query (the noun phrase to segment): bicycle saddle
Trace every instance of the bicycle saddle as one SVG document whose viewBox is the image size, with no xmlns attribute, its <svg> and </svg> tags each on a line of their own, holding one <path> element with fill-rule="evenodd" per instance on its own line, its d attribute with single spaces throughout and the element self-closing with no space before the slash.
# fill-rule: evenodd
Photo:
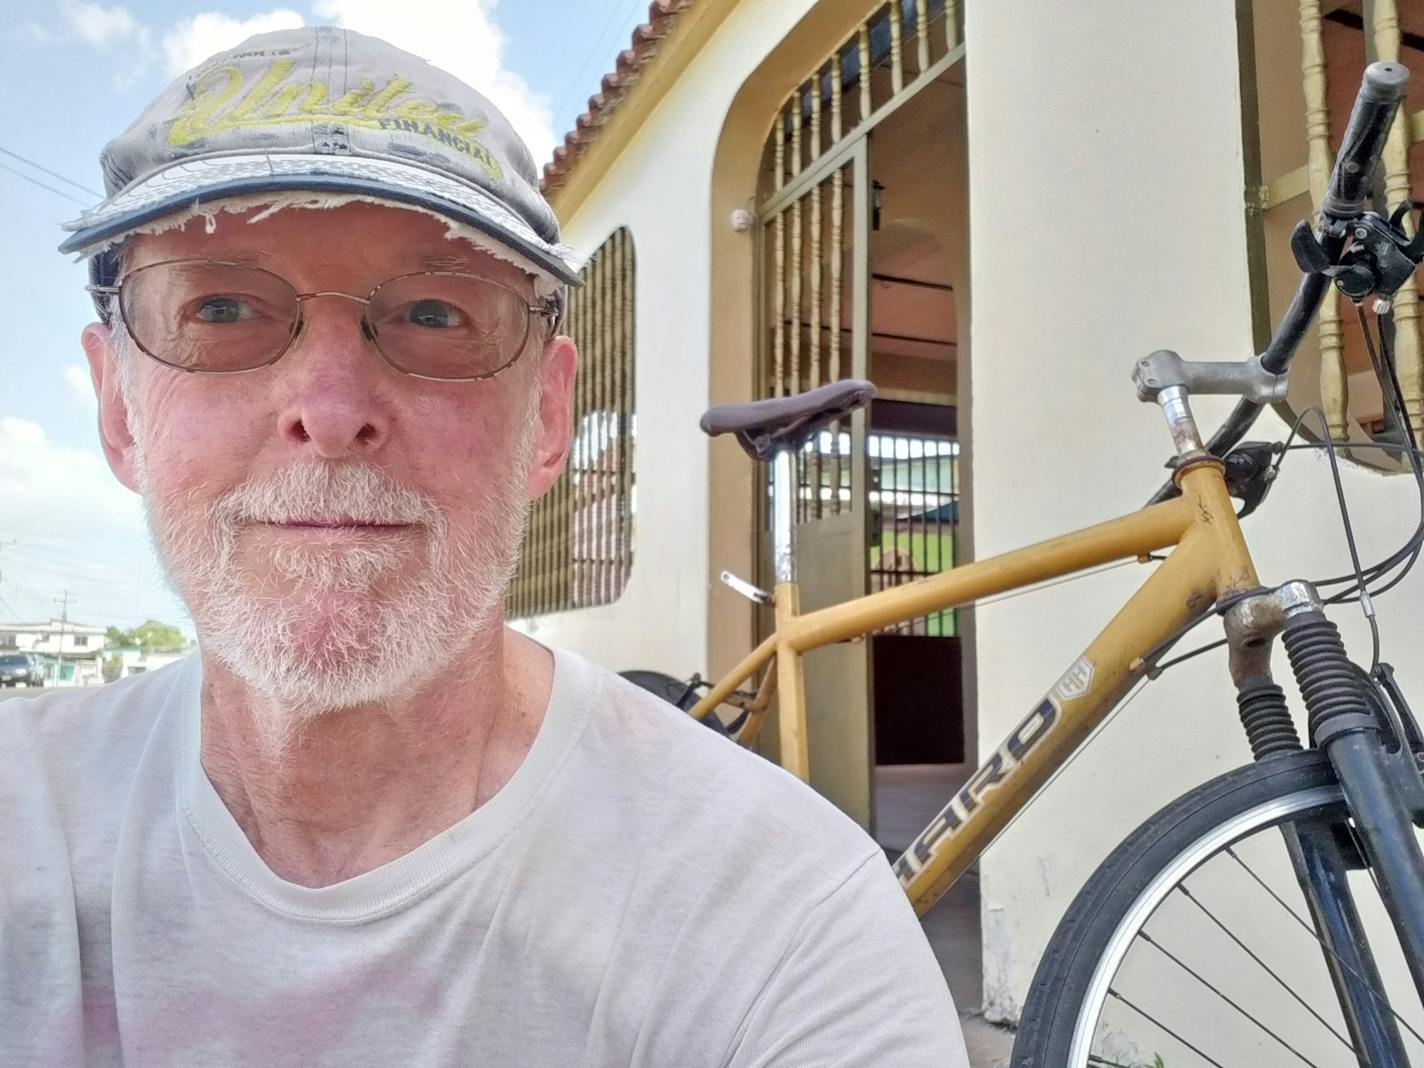
<svg viewBox="0 0 1424 1068">
<path fill-rule="evenodd" d="M 701 429 L 711 437 L 733 432 L 746 452 L 756 460 L 767 461 L 783 449 L 800 450 L 809 439 L 825 426 L 868 404 L 875 394 L 875 386 L 868 381 L 859 379 L 845 379 L 797 394 L 742 403 L 714 406 L 706 411 L 700 421 Z"/>
</svg>

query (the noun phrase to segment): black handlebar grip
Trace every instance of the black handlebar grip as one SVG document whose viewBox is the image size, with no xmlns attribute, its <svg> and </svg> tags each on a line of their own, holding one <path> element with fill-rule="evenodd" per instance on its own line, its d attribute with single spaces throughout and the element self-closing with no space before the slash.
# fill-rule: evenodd
<svg viewBox="0 0 1424 1068">
<path fill-rule="evenodd" d="M 1322 214 L 1342 218 L 1355 218 L 1364 210 L 1365 197 L 1369 190 L 1370 175 L 1381 152 L 1397 110 L 1403 98 L 1408 76 L 1408 70 L 1399 63 L 1375 62 L 1367 68 L 1349 120 L 1321 207 Z"/>
</svg>

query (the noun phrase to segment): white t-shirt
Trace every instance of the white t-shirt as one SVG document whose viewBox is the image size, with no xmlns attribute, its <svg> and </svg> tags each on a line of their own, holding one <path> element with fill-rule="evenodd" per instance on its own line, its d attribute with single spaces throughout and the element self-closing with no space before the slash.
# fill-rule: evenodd
<svg viewBox="0 0 1424 1068">
<path fill-rule="evenodd" d="M 927 943 L 880 850 L 858 827 L 801 783 L 606 671 L 560 651 L 549 709 L 524 763 L 493 799 L 433 839 L 376 870 L 322 889 L 289 884 L 265 866 L 217 795 L 199 764 L 199 659 L 97 689 L 0 702 L 0 1065 L 259 1066 L 737 1066 L 874 1066 L 963 1068 L 967 1061 L 951 999 Z"/>
</svg>

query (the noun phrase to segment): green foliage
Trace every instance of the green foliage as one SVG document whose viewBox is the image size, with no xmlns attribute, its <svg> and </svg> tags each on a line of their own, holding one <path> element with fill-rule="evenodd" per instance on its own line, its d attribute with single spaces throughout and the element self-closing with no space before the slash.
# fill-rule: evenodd
<svg viewBox="0 0 1424 1068">
<path fill-rule="evenodd" d="M 124 632 L 113 626 L 107 628 L 106 633 L 109 644 L 138 648 L 146 654 L 151 652 L 177 650 L 187 647 L 187 640 L 179 628 L 150 618 L 138 626 Z"/>
</svg>

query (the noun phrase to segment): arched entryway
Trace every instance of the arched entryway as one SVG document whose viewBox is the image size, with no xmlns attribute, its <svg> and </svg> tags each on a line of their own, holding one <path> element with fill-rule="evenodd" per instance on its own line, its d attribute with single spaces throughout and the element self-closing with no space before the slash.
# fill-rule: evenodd
<svg viewBox="0 0 1424 1068">
<path fill-rule="evenodd" d="M 969 326 L 964 51 L 955 7 L 940 0 L 901 0 L 872 7 L 824 0 L 777 46 L 737 95 L 723 130 L 714 167 L 711 400 L 715 403 L 786 394 L 852 374 L 872 378 L 880 394 L 871 409 L 822 434 L 800 461 L 799 537 L 803 608 L 810 609 L 925 575 L 970 557 Z M 946 612 L 808 656 L 806 669 L 812 783 L 893 850 L 904 847 L 940 807 L 976 759 L 972 615 Z M 713 442 L 710 468 L 712 577 L 724 567 L 770 584 L 765 539 L 765 484 L 732 443 Z M 735 595 L 714 587 L 708 661 L 713 670 L 725 669 L 748 650 L 769 623 Z M 971 900 L 958 920 L 960 943 L 977 953 L 977 910 Z M 761 733 L 772 757 L 777 732 L 771 726 Z M 750 227 L 730 225 L 736 212 Z"/>
</svg>

